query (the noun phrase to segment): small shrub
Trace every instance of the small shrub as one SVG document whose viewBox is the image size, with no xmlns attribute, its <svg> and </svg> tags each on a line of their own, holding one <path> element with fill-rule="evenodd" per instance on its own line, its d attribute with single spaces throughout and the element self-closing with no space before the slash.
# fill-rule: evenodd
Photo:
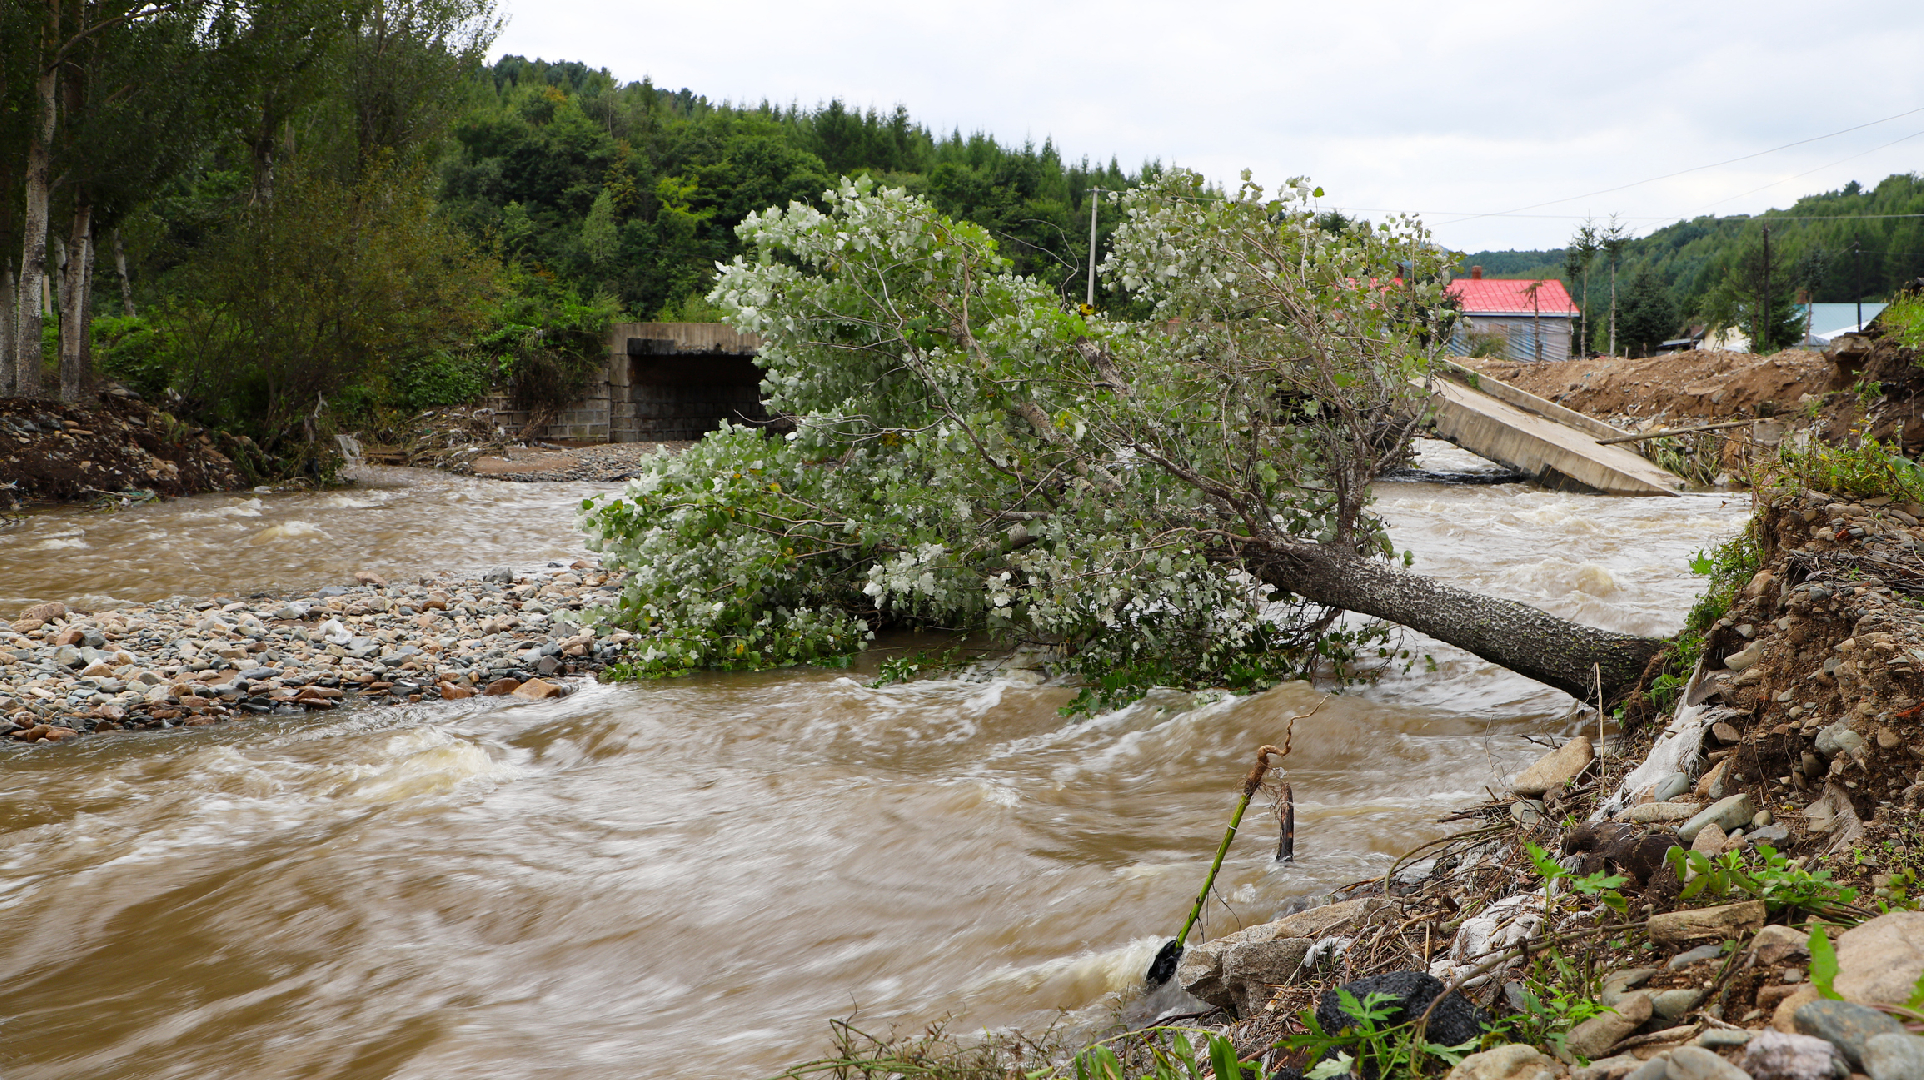
<svg viewBox="0 0 1924 1080">
<path fill-rule="evenodd" d="M 1867 439 L 1855 447 L 1815 443 L 1803 449 L 1787 446 L 1780 448 L 1778 464 L 1784 479 L 1818 491 L 1859 499 L 1887 496 L 1895 500 L 1914 502 L 1924 501 L 1924 471 L 1904 456 L 1897 447 Z"/>
<path fill-rule="evenodd" d="M 1494 331 L 1471 331 L 1466 335 L 1469 346 L 1468 356 L 1475 358 L 1504 359 L 1508 357 L 1509 347 L 1509 340 L 1506 334 Z"/>
<path fill-rule="evenodd" d="M 1924 349 L 1924 294 L 1897 297 L 1881 315 L 1878 321 L 1896 340 L 1900 345 L 1914 349 Z M 1920 357 L 1919 362 L 1924 364 L 1924 357 Z"/>
</svg>

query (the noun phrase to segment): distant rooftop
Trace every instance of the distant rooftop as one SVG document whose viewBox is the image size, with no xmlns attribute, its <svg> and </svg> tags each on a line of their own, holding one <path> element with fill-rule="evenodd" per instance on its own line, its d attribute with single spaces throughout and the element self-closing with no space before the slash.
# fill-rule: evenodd
<svg viewBox="0 0 1924 1080">
<path fill-rule="evenodd" d="M 1465 315 L 1574 317 L 1579 313 L 1562 282 L 1556 279 L 1529 280 L 1471 277 L 1452 280 L 1446 287 L 1448 294 L 1458 298 Z M 1537 286 L 1534 302 L 1529 291 L 1533 285 Z"/>
</svg>

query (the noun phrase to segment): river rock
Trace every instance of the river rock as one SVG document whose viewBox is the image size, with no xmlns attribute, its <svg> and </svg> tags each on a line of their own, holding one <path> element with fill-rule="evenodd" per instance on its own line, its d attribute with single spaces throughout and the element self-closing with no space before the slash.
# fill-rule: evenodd
<svg viewBox="0 0 1924 1080">
<path fill-rule="evenodd" d="M 1924 1077 L 1924 1038 L 1909 1034 L 1888 1033 L 1874 1036 L 1867 1041 L 1863 1061 L 1864 1068 L 1872 1080 L 1917 1080 Z"/>
<path fill-rule="evenodd" d="M 1701 809 L 1697 804 L 1685 802 L 1666 802 L 1646 803 L 1630 807 L 1620 815 L 1622 820 L 1636 824 L 1651 824 L 1686 821 L 1696 815 Z"/>
<path fill-rule="evenodd" d="M 439 692 L 444 700 L 461 700 L 473 696 L 474 690 L 452 683 L 444 682 L 439 685 Z"/>
<path fill-rule="evenodd" d="M 495 680 L 487 685 L 483 692 L 485 696 L 505 696 L 513 693 L 521 686 L 520 681 L 509 677 L 504 677 Z"/>
<path fill-rule="evenodd" d="M 496 567 L 483 576 L 482 581 L 491 583 L 511 584 L 514 580 L 513 571 L 507 567 Z"/>
<path fill-rule="evenodd" d="M 1320 938 L 1382 906 L 1383 901 L 1377 898 L 1365 898 L 1311 908 L 1263 925 L 1270 931 L 1270 938 L 1306 937 Z"/>
<path fill-rule="evenodd" d="M 1604 1007 L 1615 1008 L 1635 988 L 1642 985 L 1658 971 L 1654 968 L 1634 968 L 1614 971 L 1604 976 L 1600 984 L 1599 1001 Z"/>
<path fill-rule="evenodd" d="M 1759 931 L 1748 948 L 1751 954 L 1750 964 L 1754 966 L 1779 967 L 1808 959 L 1808 936 L 1788 926 L 1775 924 L 1766 926 Z"/>
<path fill-rule="evenodd" d="M 1588 739 L 1581 736 L 1572 740 L 1557 750 L 1543 757 L 1526 769 L 1511 782 L 1510 789 L 1518 795 L 1539 797 L 1551 790 L 1558 788 L 1579 774 L 1594 759 L 1594 751 Z"/>
<path fill-rule="evenodd" d="M 1445 1080 L 1553 1080 L 1558 1070 L 1557 1063 L 1530 1046 L 1511 1044 L 1468 1055 L 1450 1071 Z"/>
<path fill-rule="evenodd" d="M 1721 943 L 1713 943 L 1697 947 L 1678 954 L 1670 959 L 1665 966 L 1667 970 L 1677 970 L 1704 961 L 1716 959 L 1722 955 L 1723 949 Z"/>
<path fill-rule="evenodd" d="M 1794 1034 L 1798 1033 L 1795 1021 L 1795 1011 L 1806 1004 L 1821 999 L 1821 995 L 1812 984 L 1804 983 L 1783 999 L 1774 1010 L 1770 1024 L 1772 1028 L 1783 1033 Z"/>
<path fill-rule="evenodd" d="M 1652 916 L 1648 921 L 1647 930 L 1650 939 L 1660 945 L 1677 946 L 1707 940 L 1718 941 L 1744 938 L 1764 924 L 1767 913 L 1765 902 L 1760 899 L 1733 904 L 1699 909 L 1685 909 Z"/>
<path fill-rule="evenodd" d="M 1243 1017 L 1255 1016 L 1273 995 L 1274 987 L 1284 983 L 1299 970 L 1305 955 L 1314 942 L 1311 938 L 1287 938 L 1268 941 L 1244 943 L 1232 946 L 1223 953 L 1222 980 L 1233 995 Z"/>
<path fill-rule="evenodd" d="M 1908 1000 L 1924 970 L 1924 911 L 1892 911 L 1844 932 L 1835 943 L 1838 971 L 1833 987 L 1848 1000 L 1865 1003 L 1902 1004 Z"/>
<path fill-rule="evenodd" d="M 19 617 L 20 621 L 36 621 L 44 623 L 67 616 L 68 610 L 63 602 L 54 601 L 33 605 L 22 611 Z"/>
<path fill-rule="evenodd" d="M 1569 1053 L 1586 1058 L 1595 1058 L 1633 1032 L 1650 1018 L 1653 1008 L 1649 997 L 1641 991 L 1624 997 L 1615 1007 L 1616 1011 L 1602 1013 L 1577 1024 L 1568 1034 L 1565 1045 Z"/>
<path fill-rule="evenodd" d="M 1748 825 L 1757 810 L 1750 793 L 1744 792 L 1721 799 L 1694 816 L 1678 829 L 1678 838 L 1685 843 L 1692 842 L 1705 825 L 1715 822 L 1726 833 Z"/>
<path fill-rule="evenodd" d="M 1674 772 L 1658 780 L 1652 792 L 1653 800 L 1659 802 L 1668 801 L 1691 790 L 1690 776 L 1682 772 Z"/>
<path fill-rule="evenodd" d="M 1833 759 L 1842 754 L 1847 754 L 1860 760 L 1866 758 L 1867 744 L 1863 737 L 1849 727 L 1847 721 L 1839 721 L 1826 727 L 1819 732 L 1814 744 L 1816 751 L 1826 759 Z"/>
<path fill-rule="evenodd" d="M 511 692 L 515 696 L 533 700 L 564 696 L 568 693 L 566 687 L 538 678 L 533 678 L 519 686 Z"/>
<path fill-rule="evenodd" d="M 1726 845 L 1727 838 L 1724 830 L 1713 821 L 1704 825 L 1691 844 L 1690 851 L 1710 857 L 1714 857 L 1722 853 Z"/>
<path fill-rule="evenodd" d="M 1704 994 L 1702 990 L 1691 988 L 1680 988 L 1649 992 L 1654 1014 L 1667 1021 L 1675 1021 L 1687 1014 L 1702 1001 Z"/>
<path fill-rule="evenodd" d="M 1822 1038 L 1836 1047 L 1853 1066 L 1861 1066 L 1871 1037 L 1887 1033 L 1904 1034 L 1901 1023 L 1890 1015 L 1854 1002 L 1820 999 L 1802 1005 L 1794 1012 L 1793 1021 L 1798 1033 Z"/>
<path fill-rule="evenodd" d="M 1694 790 L 1695 796 L 1715 802 L 1726 796 L 1728 779 L 1732 759 L 1726 758 L 1713 766 L 1699 781 Z"/>
<path fill-rule="evenodd" d="M 1710 1050 L 1691 1045 L 1675 1048 L 1670 1054 L 1666 1071 L 1666 1080 L 1752 1080 L 1749 1074 Z"/>
<path fill-rule="evenodd" d="M 1725 667 L 1733 671 L 1742 671 L 1754 665 L 1761 659 L 1763 646 L 1761 642 L 1754 642 L 1742 650 L 1729 655 L 1724 660 Z"/>
</svg>

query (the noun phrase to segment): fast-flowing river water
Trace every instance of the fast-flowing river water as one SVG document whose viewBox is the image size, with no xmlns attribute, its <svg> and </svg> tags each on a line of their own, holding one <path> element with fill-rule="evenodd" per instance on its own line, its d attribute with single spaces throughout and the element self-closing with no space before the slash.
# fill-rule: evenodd
<svg viewBox="0 0 1924 1080">
<path fill-rule="evenodd" d="M 564 700 L 485 699 L 86 739 L 55 747 L 0 746 L 0 1077 L 27 1078 L 587 1078 L 765 1076 L 825 1049 L 829 1019 L 852 1016 L 876 1033 L 953 1015 L 955 1028 L 1047 1026 L 1063 1009 L 1096 1023 L 1137 987 L 1158 935 L 1174 934 L 1207 866 L 1252 753 L 1325 695 L 1299 683 L 1240 700 L 1161 692 L 1123 711 L 1072 723 L 1056 713 L 1072 691 L 1028 684 L 1026 674 L 974 675 L 871 688 L 859 669 L 700 677 L 647 685 L 592 685 Z M 513 484 L 377 469 L 345 493 L 201 497 L 109 515 L 50 510 L 0 535 L 0 613 L 41 598 L 129 599 L 312 588 L 369 568 L 391 575 L 533 564 L 582 554 L 571 512 L 595 486 Z M 1529 740 L 1568 734 L 1568 698 L 1414 636 L 1408 646 L 1434 661 L 1328 700 L 1298 726 L 1286 773 L 1298 798 L 1297 862 L 1274 866 L 1275 823 L 1253 811 L 1225 868 L 1208 933 L 1270 918 L 1291 899 L 1383 873 L 1399 853 L 1450 830 L 1435 820 L 1543 751 Z M 1676 630 L 1696 589 L 1686 559 L 1740 525 L 1746 496 L 1609 499 L 1506 486 L 1383 483 L 1378 503 L 1422 571 L 1600 625 L 1648 634 Z"/>
</svg>

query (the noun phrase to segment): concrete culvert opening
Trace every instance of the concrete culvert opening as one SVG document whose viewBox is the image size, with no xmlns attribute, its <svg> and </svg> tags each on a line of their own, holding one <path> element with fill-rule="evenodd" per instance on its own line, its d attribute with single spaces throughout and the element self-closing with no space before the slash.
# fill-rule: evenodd
<svg viewBox="0 0 1924 1080">
<path fill-rule="evenodd" d="M 763 373 L 755 361 L 760 345 L 759 336 L 741 334 L 722 324 L 683 323 L 652 323 L 617 325 L 613 336 L 619 347 L 611 365 L 612 441 L 663 441 L 694 440 L 727 422 L 765 424 L 768 418 L 759 393 Z"/>
</svg>

